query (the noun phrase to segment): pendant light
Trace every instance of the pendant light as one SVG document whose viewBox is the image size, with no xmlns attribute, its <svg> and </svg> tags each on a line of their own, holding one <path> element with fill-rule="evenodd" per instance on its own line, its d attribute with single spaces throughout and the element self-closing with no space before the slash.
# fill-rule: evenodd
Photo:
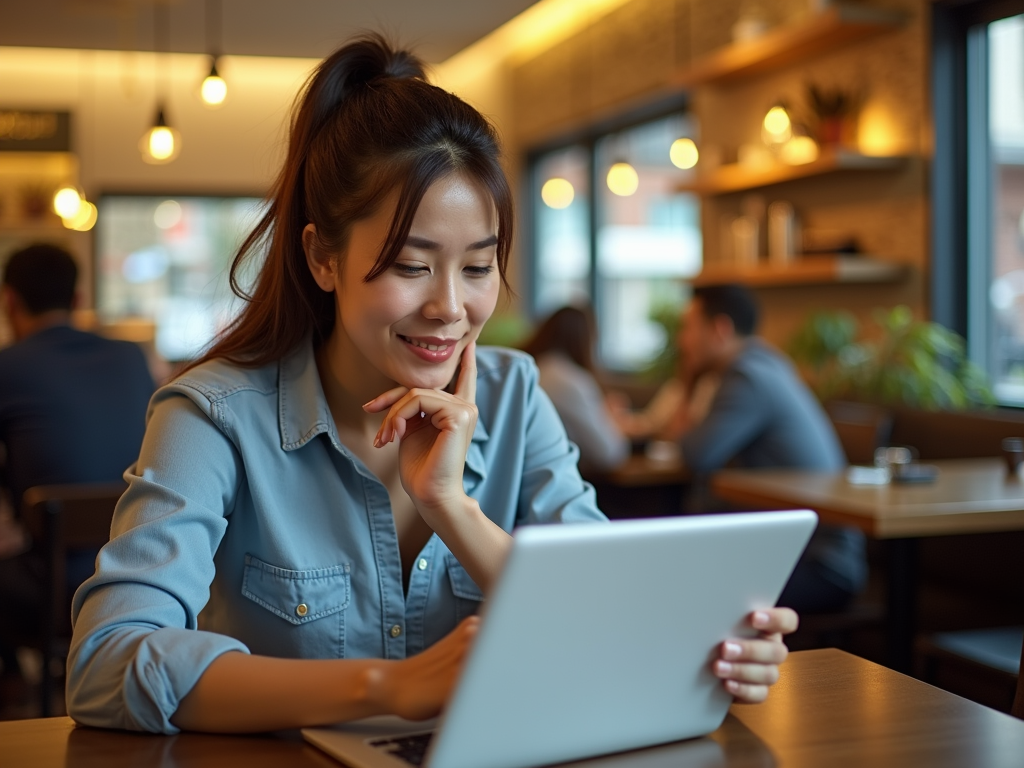
<svg viewBox="0 0 1024 768">
<path fill-rule="evenodd" d="M 217 64 L 220 59 L 221 43 L 222 4 L 220 0 L 206 0 L 206 24 L 207 48 L 211 61 L 211 67 L 209 73 L 202 82 L 200 89 L 200 97 L 204 104 L 211 108 L 216 108 L 222 105 L 227 96 L 227 84 L 218 71 Z"/>
<path fill-rule="evenodd" d="M 164 69 L 168 55 L 169 43 L 167 39 L 168 30 L 167 5 L 159 1 L 154 4 L 154 64 L 155 90 L 157 94 L 156 112 L 154 122 L 140 140 L 139 147 L 143 160 L 150 164 L 165 164 L 174 160 L 180 152 L 181 144 L 181 135 L 167 122 L 165 105 L 166 73 Z"/>
<path fill-rule="evenodd" d="M 612 165 L 607 173 L 606 182 L 610 191 L 619 196 L 630 196 L 637 191 L 639 184 L 638 174 L 634 167 L 624 160 L 620 160 Z"/>
</svg>

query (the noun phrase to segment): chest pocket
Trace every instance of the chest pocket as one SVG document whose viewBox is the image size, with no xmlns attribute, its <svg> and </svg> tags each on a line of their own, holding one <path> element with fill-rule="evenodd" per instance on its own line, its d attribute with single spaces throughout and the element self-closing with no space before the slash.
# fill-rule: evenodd
<svg viewBox="0 0 1024 768">
<path fill-rule="evenodd" d="M 242 593 L 246 597 L 292 625 L 304 625 L 341 612 L 348 606 L 350 599 L 350 567 L 347 563 L 325 568 L 298 571 L 281 568 L 266 563 L 251 555 L 246 555 L 242 587 Z"/>
<path fill-rule="evenodd" d="M 476 614 L 484 597 L 483 593 L 456 558 L 450 552 L 446 557 L 446 563 L 452 591 L 455 597 L 456 611 L 456 620 L 460 621 L 469 616 Z"/>
</svg>

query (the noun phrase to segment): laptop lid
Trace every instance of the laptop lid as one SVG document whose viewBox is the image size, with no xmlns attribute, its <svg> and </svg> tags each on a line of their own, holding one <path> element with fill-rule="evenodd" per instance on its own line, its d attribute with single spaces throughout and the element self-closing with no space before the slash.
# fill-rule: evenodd
<svg viewBox="0 0 1024 768">
<path fill-rule="evenodd" d="M 817 522 L 813 511 L 797 511 L 618 521 L 609 524 L 532 526 L 516 529 L 514 546 L 499 581 L 484 608 L 482 626 L 426 758 L 429 768 L 526 768 L 632 749 L 706 734 L 721 725 L 732 699 L 709 669 L 719 643 L 726 638 L 756 635 L 744 619 L 753 610 L 774 605 Z M 358 724 L 347 724 L 348 737 L 337 742 L 321 730 L 313 742 L 346 760 L 343 743 L 358 731 Z"/>
</svg>

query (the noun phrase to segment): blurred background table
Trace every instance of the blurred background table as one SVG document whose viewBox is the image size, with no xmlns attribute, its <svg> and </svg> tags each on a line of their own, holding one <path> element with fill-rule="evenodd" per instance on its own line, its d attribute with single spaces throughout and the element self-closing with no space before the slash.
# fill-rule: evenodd
<svg viewBox="0 0 1024 768">
<path fill-rule="evenodd" d="M 680 457 L 676 455 L 662 459 L 651 458 L 644 453 L 638 453 L 630 456 L 622 465 L 611 471 L 603 473 L 588 473 L 585 477 L 596 489 L 599 508 L 611 518 L 637 518 L 679 514 L 682 509 L 683 496 L 689 481 L 689 476 Z"/>
<path fill-rule="evenodd" d="M 900 766 L 1016 768 L 1024 751 L 1024 722 L 843 652 L 832 649 L 793 653 L 767 703 L 760 705 L 734 705 L 722 726 L 708 737 L 575 763 L 579 768 L 644 768 L 808 766 L 894 768 Z M 77 728 L 69 718 L 0 722 L 0 750 L 5 768 L 125 768 L 139 766 L 245 766 L 249 768 L 286 765 L 298 768 L 332 768 L 340 764 L 303 742 L 296 733 L 247 736 L 192 734 L 160 736 Z"/>
<path fill-rule="evenodd" d="M 844 472 L 828 473 L 791 470 L 726 470 L 716 474 L 710 483 L 714 494 L 749 509 L 810 508 L 818 513 L 822 521 L 857 527 L 873 538 L 885 541 L 888 562 L 886 619 L 887 651 L 892 666 L 903 671 L 909 670 L 916 622 L 917 541 L 922 537 L 1024 530 L 1024 483 L 1019 476 L 1008 477 L 1003 460 L 994 458 L 945 460 L 930 462 L 940 468 L 936 482 L 924 484 L 850 485 Z"/>
</svg>

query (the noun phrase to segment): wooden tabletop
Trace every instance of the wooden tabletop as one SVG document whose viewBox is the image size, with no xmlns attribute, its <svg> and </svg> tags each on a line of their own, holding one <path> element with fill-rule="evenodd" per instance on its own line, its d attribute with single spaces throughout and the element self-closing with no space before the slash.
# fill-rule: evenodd
<svg viewBox="0 0 1024 768">
<path fill-rule="evenodd" d="M 688 481 L 689 476 L 680 457 L 676 455 L 660 459 L 651 458 L 644 454 L 632 454 L 624 462 L 613 470 L 587 477 L 595 483 L 608 483 L 621 488 L 631 488 L 681 484 Z"/>
<path fill-rule="evenodd" d="M 876 539 L 1024 530 L 1024 482 L 1018 477 L 1008 478 L 1002 459 L 962 459 L 930 462 L 940 468 L 937 481 L 926 484 L 891 484 L 880 486 L 852 485 L 846 479 L 845 472 L 831 473 L 779 469 L 725 470 L 712 477 L 711 486 L 716 495 L 742 505 L 767 508 L 809 508 L 815 510 L 823 520 L 858 527 Z"/>
<path fill-rule="evenodd" d="M 844 652 L 829 649 L 793 653 L 767 703 L 760 705 L 734 705 L 722 727 L 705 738 L 572 764 L 581 768 L 680 768 L 687 766 L 734 768 L 841 768 L 927 766 L 931 768 L 1019 768 L 1024 754 L 1024 722 L 968 701 Z M 305 743 L 295 733 L 239 737 L 186 734 L 171 737 L 77 728 L 68 717 L 0 723 L 0 764 L 7 768 L 133 768 L 137 766 L 241 767 L 292 766 L 299 768 L 336 768 L 339 764 Z"/>
</svg>

